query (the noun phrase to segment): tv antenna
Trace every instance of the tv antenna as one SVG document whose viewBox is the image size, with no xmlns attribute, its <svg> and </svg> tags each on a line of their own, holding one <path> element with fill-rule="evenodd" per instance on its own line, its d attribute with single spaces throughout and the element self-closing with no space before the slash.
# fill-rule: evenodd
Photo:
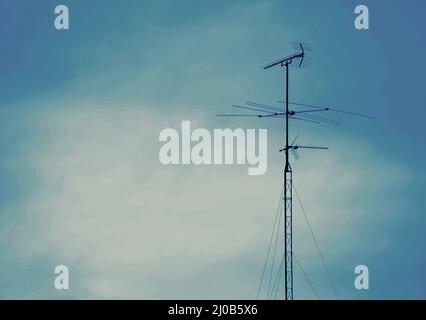
<svg viewBox="0 0 426 320">
<path fill-rule="evenodd" d="M 285 118 L 285 147 L 278 151 L 285 153 L 284 182 L 283 194 L 284 208 L 284 267 L 285 281 L 284 285 L 285 289 L 285 300 L 293 300 L 293 228 L 292 201 L 293 187 L 292 168 L 290 164 L 289 152 L 291 152 L 296 161 L 299 157 L 298 150 L 325 150 L 329 147 L 315 146 L 308 146 L 295 144 L 298 137 L 298 134 L 290 144 L 289 141 L 289 120 L 295 120 L 318 124 L 340 125 L 338 121 L 319 116 L 318 113 L 331 112 L 337 112 L 365 118 L 375 119 L 375 117 L 359 113 L 339 109 L 289 101 L 289 67 L 292 66 L 299 68 L 305 67 L 308 61 L 309 52 L 311 52 L 310 46 L 304 43 L 292 43 L 295 50 L 293 54 L 274 61 L 264 66 L 263 69 L 269 69 L 275 67 L 283 67 L 285 71 L 285 100 L 280 100 L 277 102 L 285 104 L 285 108 L 277 107 L 251 101 L 247 101 L 245 105 L 232 105 L 232 107 L 252 112 L 256 110 L 257 114 L 218 114 L 217 117 L 247 117 L 270 118 Z M 290 109 L 290 105 L 293 107 L 304 108 L 301 110 L 294 110 Z M 332 282 L 336 295 L 338 294 Z"/>
</svg>

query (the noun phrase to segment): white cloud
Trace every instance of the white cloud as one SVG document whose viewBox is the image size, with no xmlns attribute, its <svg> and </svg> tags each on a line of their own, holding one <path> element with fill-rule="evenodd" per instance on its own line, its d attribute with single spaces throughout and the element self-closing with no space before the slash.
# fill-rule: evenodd
<svg viewBox="0 0 426 320">
<path fill-rule="evenodd" d="M 276 158 L 271 159 L 265 176 L 255 177 L 247 176 L 247 167 L 195 166 L 162 166 L 158 160 L 158 134 L 162 129 L 182 120 L 176 114 L 163 121 L 160 113 L 141 111 L 146 109 L 129 107 L 116 111 L 91 106 L 58 111 L 43 119 L 41 125 L 49 130 L 52 139 L 41 148 L 35 148 L 30 157 L 42 181 L 22 209 L 25 213 L 25 220 L 15 232 L 15 250 L 29 256 L 48 256 L 51 261 L 69 261 L 70 270 L 79 269 L 77 281 L 97 298 L 152 298 L 207 297 L 210 293 L 200 291 L 198 283 L 194 282 L 200 275 L 217 278 L 213 289 L 219 295 L 224 284 L 220 282 L 222 274 L 210 272 L 211 265 L 221 264 L 221 270 L 227 270 L 226 263 L 250 256 L 261 268 L 265 243 L 268 238 L 281 182 L 281 171 Z M 377 206 L 365 203 L 391 188 L 397 179 L 401 179 L 397 166 L 376 158 L 367 165 L 360 162 L 364 155 L 342 161 L 342 147 L 334 151 L 294 165 L 297 170 L 295 182 L 320 241 L 332 259 L 357 244 L 355 228 L 366 226 L 365 220 L 371 212 L 377 213 Z M 306 228 L 298 216 L 295 225 L 302 259 L 316 256 L 306 233 Z M 241 296 L 254 297 L 258 278 L 254 275 L 252 281 L 252 292 L 240 292 Z M 168 288 L 159 279 L 169 279 L 169 284 L 178 283 L 182 288 Z M 247 288 L 246 276 L 234 280 L 243 288 Z M 202 125 L 203 117 L 195 114 L 193 122 Z M 364 188 L 369 188 L 369 194 L 362 198 Z M 381 244 L 374 244 L 370 250 L 378 250 Z M 366 153 L 371 156 L 371 151 L 364 147 Z"/>
</svg>

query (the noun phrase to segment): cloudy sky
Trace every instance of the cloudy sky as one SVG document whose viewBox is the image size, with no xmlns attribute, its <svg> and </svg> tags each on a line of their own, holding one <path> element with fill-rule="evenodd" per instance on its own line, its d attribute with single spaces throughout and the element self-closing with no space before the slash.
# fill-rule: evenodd
<svg viewBox="0 0 426 320">
<path fill-rule="evenodd" d="M 378 116 L 376 120 L 333 115 L 342 125 L 332 126 L 291 123 L 292 136 L 299 133 L 299 143 L 330 146 L 326 152 L 301 152 L 301 158 L 293 164 L 295 182 L 341 299 L 426 299 L 424 271 L 426 267 L 425 204 L 424 198 L 426 145 L 424 140 L 426 49 L 423 32 L 426 26 L 424 1 L 364 1 L 370 8 L 370 31 L 356 31 L 353 25 L 356 1 L 141 1 L 71 0 L 55 1 L 3 0 L 0 9 L 0 298 L 87 298 L 150 299 L 255 298 L 282 184 L 282 160 L 283 122 L 278 120 L 217 118 L 215 114 L 230 111 L 229 106 L 251 100 L 277 105 L 283 97 L 284 76 L 280 69 L 264 71 L 260 66 L 292 51 L 291 41 L 308 41 L 313 49 L 310 68 L 291 71 L 291 100 L 331 106 Z M 194 128 L 268 128 L 268 172 L 262 176 L 247 176 L 247 166 L 163 166 L 158 160 L 160 130 L 168 127 L 179 129 L 182 120 L 190 120 Z M 322 300 L 335 297 L 298 205 L 294 203 L 295 252 Z M 71 29 L 61 32 L 54 28 L 54 7 L 59 4 L 69 5 Z M 60 292 L 53 287 L 55 265 L 66 264 L 70 271 L 70 290 Z M 354 267 L 362 263 L 370 269 L 370 291 L 354 290 Z M 316 298 L 299 269 L 295 270 L 295 299 Z"/>
</svg>

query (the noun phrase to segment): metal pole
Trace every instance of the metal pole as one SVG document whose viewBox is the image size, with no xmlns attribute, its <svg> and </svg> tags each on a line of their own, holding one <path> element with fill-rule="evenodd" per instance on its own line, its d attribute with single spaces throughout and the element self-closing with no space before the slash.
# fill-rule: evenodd
<svg viewBox="0 0 426 320">
<path fill-rule="evenodd" d="M 292 170 L 289 161 L 289 85 L 289 65 L 288 61 L 285 65 L 286 69 L 286 118 L 285 157 L 284 184 L 284 224 L 285 250 L 284 254 L 285 264 L 285 300 L 293 300 L 293 279 L 292 246 Z"/>
<path fill-rule="evenodd" d="M 288 150 L 289 130 L 289 117 L 288 119 L 289 113 L 289 98 L 288 100 L 289 94 L 289 65 L 287 61 L 286 66 L 286 145 L 285 143 L 286 149 L 285 155 L 286 157 L 286 170 L 289 162 L 288 155 Z"/>
<path fill-rule="evenodd" d="M 284 254 L 285 264 L 285 300 L 288 300 L 288 278 L 287 273 L 288 275 L 287 252 L 287 178 L 288 156 L 288 117 L 289 113 L 288 108 L 288 62 L 285 66 L 286 72 L 286 88 L 285 86 L 286 96 L 285 100 L 286 102 L 286 116 L 285 120 L 286 124 L 285 145 L 285 159 L 284 182 L 284 225 L 284 234 L 285 242 L 284 240 L 285 250 Z"/>
</svg>

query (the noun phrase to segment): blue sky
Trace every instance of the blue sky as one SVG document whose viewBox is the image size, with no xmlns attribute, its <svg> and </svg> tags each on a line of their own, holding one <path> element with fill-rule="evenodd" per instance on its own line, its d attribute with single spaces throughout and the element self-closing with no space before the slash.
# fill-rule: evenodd
<svg viewBox="0 0 426 320">
<path fill-rule="evenodd" d="M 370 31 L 356 31 L 353 26 L 355 1 L 122 1 L 60 1 L 70 8 L 70 30 L 58 32 L 53 25 L 56 1 L 4 1 L 0 3 L 0 265 L 0 298 L 255 298 L 256 292 L 281 181 L 282 123 L 247 119 L 220 119 L 215 114 L 228 111 L 231 104 L 252 100 L 273 104 L 283 97 L 283 73 L 278 70 L 262 71 L 262 65 L 289 52 L 291 40 L 308 41 L 313 48 L 312 63 L 306 70 L 291 69 L 291 100 L 315 104 L 324 104 L 377 116 L 375 121 L 338 116 L 339 127 L 314 126 L 292 123 L 293 134 L 299 133 L 301 143 L 330 146 L 329 152 L 304 154 L 294 165 L 296 185 L 315 230 L 341 298 L 392 299 L 426 298 L 423 271 L 426 265 L 424 228 L 426 223 L 423 186 L 425 181 L 424 106 L 425 45 L 422 34 L 425 27 L 424 1 L 364 1 L 370 8 Z M 164 127 L 178 128 L 183 119 L 205 128 L 268 128 L 268 174 L 250 178 L 240 166 L 164 167 L 158 162 L 158 134 Z M 334 298 L 303 220 L 296 218 L 295 246 L 301 260 L 322 298 Z M 54 265 L 68 264 L 71 274 L 71 289 L 64 293 L 53 289 Z M 360 263 L 370 267 L 370 291 L 359 292 L 353 288 L 353 268 Z M 314 298 L 300 274 L 295 273 L 295 298 Z"/>
</svg>

